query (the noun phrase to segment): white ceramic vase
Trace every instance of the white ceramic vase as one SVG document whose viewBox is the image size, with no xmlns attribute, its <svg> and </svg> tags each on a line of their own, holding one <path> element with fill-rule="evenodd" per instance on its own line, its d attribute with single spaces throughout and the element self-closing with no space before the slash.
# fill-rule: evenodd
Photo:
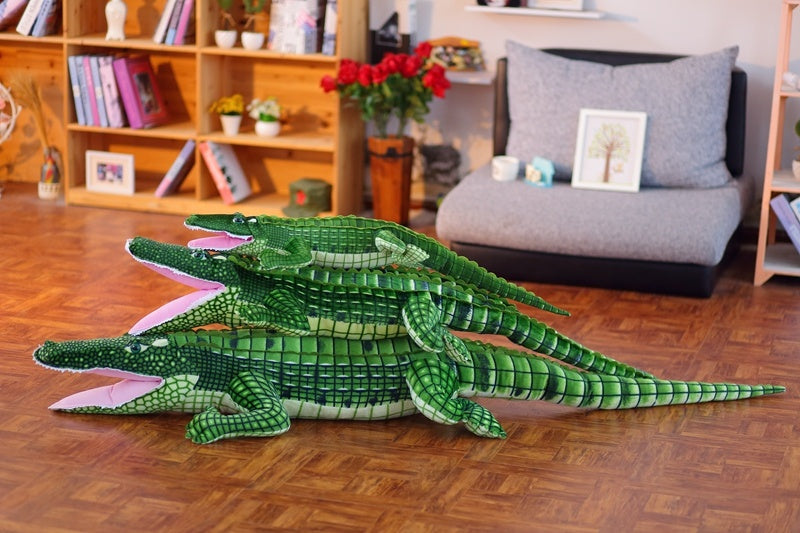
<svg viewBox="0 0 800 533">
<path fill-rule="evenodd" d="M 255 132 L 257 136 L 264 137 L 273 137 L 278 135 L 280 131 L 280 122 L 276 121 L 264 121 L 258 120 L 255 124 Z"/>
<path fill-rule="evenodd" d="M 227 49 L 231 48 L 235 45 L 237 36 L 237 30 L 216 30 L 214 35 L 215 37 L 215 42 L 218 47 Z"/>
<path fill-rule="evenodd" d="M 234 136 L 238 134 L 242 118 L 242 115 L 219 115 L 224 135 L 229 136 Z"/>
<path fill-rule="evenodd" d="M 252 50 L 256 50 L 262 48 L 265 39 L 265 35 L 260 32 L 243 31 L 241 35 L 241 39 L 242 45 L 245 49 Z"/>
<path fill-rule="evenodd" d="M 127 11 L 127 6 L 123 0 L 109 0 L 105 7 L 105 14 L 107 21 L 107 29 L 106 40 L 125 40 L 124 28 Z"/>
</svg>

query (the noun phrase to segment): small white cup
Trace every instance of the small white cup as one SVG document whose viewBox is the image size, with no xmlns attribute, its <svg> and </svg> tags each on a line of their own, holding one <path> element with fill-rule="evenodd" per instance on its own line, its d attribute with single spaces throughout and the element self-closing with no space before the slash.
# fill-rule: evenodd
<svg viewBox="0 0 800 533">
<path fill-rule="evenodd" d="M 513 181 L 518 177 L 519 171 L 519 161 L 516 157 L 502 155 L 504 156 L 495 156 L 492 160 L 492 177 L 498 181 Z"/>
</svg>

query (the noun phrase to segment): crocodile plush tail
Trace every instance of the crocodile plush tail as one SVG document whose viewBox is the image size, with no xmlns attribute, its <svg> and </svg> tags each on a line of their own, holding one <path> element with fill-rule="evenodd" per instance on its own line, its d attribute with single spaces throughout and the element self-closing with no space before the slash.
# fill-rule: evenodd
<svg viewBox="0 0 800 533">
<path fill-rule="evenodd" d="M 626 377 L 590 372 L 581 372 L 542 358 L 532 358 L 518 351 L 477 342 L 465 341 L 473 355 L 473 367 L 459 366 L 461 385 L 471 384 L 472 390 L 479 396 L 527 400 L 541 400 L 581 408 L 610 409 L 623 409 L 737 400 L 785 392 L 785 387 L 774 385 L 754 385 L 667 380 L 642 377 Z M 493 376 L 494 387 L 480 381 L 479 376 Z M 485 357 L 474 357 L 482 353 Z"/>
</svg>

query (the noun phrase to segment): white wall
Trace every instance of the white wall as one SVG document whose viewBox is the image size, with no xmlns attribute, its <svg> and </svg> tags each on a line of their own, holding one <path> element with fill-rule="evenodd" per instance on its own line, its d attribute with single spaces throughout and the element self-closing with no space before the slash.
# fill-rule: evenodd
<svg viewBox="0 0 800 533">
<path fill-rule="evenodd" d="M 589 20 L 519 16 L 467 12 L 463 7 L 476 4 L 475 0 L 418 0 L 418 40 L 453 35 L 480 41 L 487 64 L 492 65 L 497 58 L 504 56 L 504 42 L 510 39 L 535 47 L 566 47 L 688 54 L 709 53 L 734 44 L 740 47 L 737 64 L 748 73 L 748 103 L 745 172 L 754 175 L 759 185 L 763 180 L 773 81 L 779 29 L 780 0 L 585 0 L 586 8 L 606 12 L 605 19 Z M 413 132 L 425 142 L 452 142 L 462 152 L 462 170 L 466 171 L 486 163 L 491 157 L 492 93 L 490 87 L 455 85 L 444 101 L 434 101 L 428 127 Z M 800 102 L 790 102 L 787 115 L 787 131 L 784 144 L 784 164 L 788 165 L 797 142 L 789 128 L 800 115 Z M 800 74 L 800 60 L 792 59 L 791 68 Z M 800 37 L 794 36 L 795 50 L 800 46 Z"/>
</svg>

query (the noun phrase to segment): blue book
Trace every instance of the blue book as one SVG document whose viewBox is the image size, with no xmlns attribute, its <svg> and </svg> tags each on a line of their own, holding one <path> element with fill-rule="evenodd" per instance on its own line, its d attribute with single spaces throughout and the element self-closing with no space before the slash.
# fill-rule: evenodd
<svg viewBox="0 0 800 533">
<path fill-rule="evenodd" d="M 785 194 L 781 194 L 774 197 L 770 202 L 772 208 L 791 240 L 798 252 L 800 252 L 800 223 L 794 213 Z"/>
<path fill-rule="evenodd" d="M 73 97 L 78 124 L 83 125 L 87 125 L 85 112 L 82 101 L 81 90 L 78 71 L 78 56 L 68 56 L 68 67 Z"/>
<path fill-rule="evenodd" d="M 94 90 L 94 95 L 97 105 L 97 109 L 101 127 L 108 127 L 109 125 L 102 83 L 100 77 L 98 56 L 92 55 L 90 58 L 90 67 L 92 79 L 92 83 Z"/>
</svg>

